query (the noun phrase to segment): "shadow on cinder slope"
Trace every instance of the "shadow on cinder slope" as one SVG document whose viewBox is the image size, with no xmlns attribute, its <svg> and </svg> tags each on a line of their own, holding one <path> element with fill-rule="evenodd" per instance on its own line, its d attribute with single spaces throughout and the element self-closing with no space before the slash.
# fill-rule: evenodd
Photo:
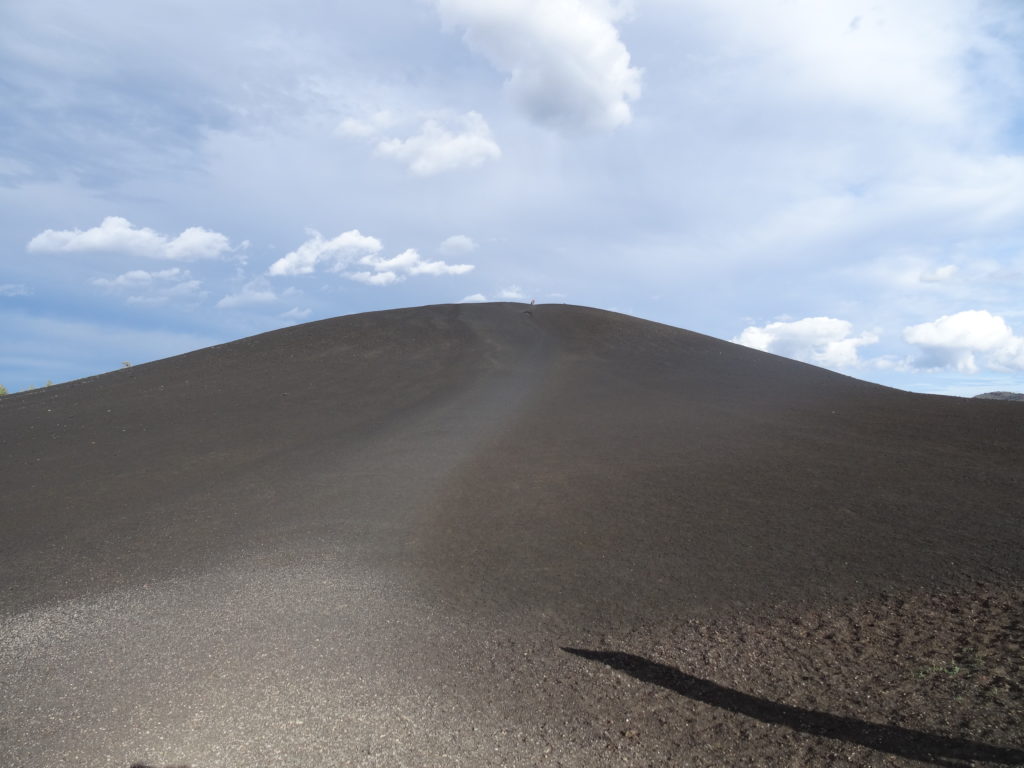
<svg viewBox="0 0 1024 768">
<path fill-rule="evenodd" d="M 921 732 L 890 725 L 882 725 L 783 704 L 747 694 L 683 672 L 676 668 L 623 652 L 597 651 L 563 647 L 564 651 L 617 669 L 643 682 L 656 684 L 688 698 L 770 724 L 782 725 L 807 734 L 844 741 L 910 759 L 942 766 L 962 765 L 959 761 L 984 761 L 1024 766 L 1024 750 L 999 747 Z"/>
</svg>

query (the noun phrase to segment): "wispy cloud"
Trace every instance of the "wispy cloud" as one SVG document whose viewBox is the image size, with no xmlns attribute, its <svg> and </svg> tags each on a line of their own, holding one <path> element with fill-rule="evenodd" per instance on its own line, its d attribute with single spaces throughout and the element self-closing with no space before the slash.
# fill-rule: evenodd
<svg viewBox="0 0 1024 768">
<path fill-rule="evenodd" d="M 96 278 L 91 281 L 93 285 L 121 294 L 127 294 L 127 302 L 133 304 L 163 304 L 175 301 L 181 301 L 194 303 L 203 299 L 207 296 L 200 280 L 193 279 L 189 271 L 177 267 L 158 271 L 132 270 L 121 274 L 113 278 Z"/>
<path fill-rule="evenodd" d="M 280 299 L 264 278 L 258 278 L 243 285 L 239 291 L 226 295 L 217 302 L 216 307 L 222 309 L 230 309 L 247 306 L 271 303 Z"/>
<path fill-rule="evenodd" d="M 374 140 L 376 154 L 403 162 L 414 175 L 430 176 L 442 173 L 478 167 L 487 161 L 500 158 L 503 153 L 494 139 L 489 126 L 481 114 L 471 111 L 461 115 L 445 111 L 435 111 L 420 123 L 418 133 L 406 134 L 404 138 L 395 135 L 400 124 L 408 125 L 409 121 L 399 119 L 389 111 L 379 111 L 365 118 L 348 117 L 341 122 L 336 131 L 339 135 L 351 138 Z"/>
<path fill-rule="evenodd" d="M 450 256 L 460 255 L 472 252 L 477 249 L 478 245 L 473 239 L 468 236 L 461 234 L 456 234 L 447 238 L 440 244 L 438 249 L 443 255 Z"/>
<path fill-rule="evenodd" d="M 349 117 L 342 120 L 337 129 L 337 133 L 342 136 L 357 138 L 370 138 L 378 135 L 383 131 L 389 128 L 397 122 L 396 117 L 389 110 L 380 110 L 363 118 Z"/>
<path fill-rule="evenodd" d="M 301 322 L 309 318 L 312 313 L 311 308 L 303 308 L 293 307 L 293 308 L 282 313 L 278 316 L 288 321 L 295 323 Z"/>
<path fill-rule="evenodd" d="M 440 173 L 478 167 L 486 161 L 501 158 L 502 151 L 494 139 L 487 123 L 479 113 L 472 111 L 452 119 L 432 118 L 423 122 L 419 133 L 404 139 L 391 138 L 380 141 L 375 148 L 378 154 L 404 162 L 415 175 L 428 176 Z"/>
<path fill-rule="evenodd" d="M 510 300 L 521 300 L 525 298 L 525 295 L 522 290 L 518 285 L 512 285 L 502 289 L 497 294 L 499 299 Z"/>
<path fill-rule="evenodd" d="M 92 284 L 106 288 L 135 288 L 151 285 L 159 281 L 177 281 L 189 278 L 189 272 L 180 268 L 170 268 L 165 270 L 156 271 L 134 270 L 121 274 L 114 278 L 97 278 L 92 280 Z"/>
</svg>

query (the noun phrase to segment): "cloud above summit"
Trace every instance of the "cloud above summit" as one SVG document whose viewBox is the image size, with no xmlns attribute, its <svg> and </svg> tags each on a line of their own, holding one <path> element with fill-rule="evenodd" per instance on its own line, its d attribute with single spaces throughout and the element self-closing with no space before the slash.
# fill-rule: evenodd
<svg viewBox="0 0 1024 768">
<path fill-rule="evenodd" d="M 609 129 L 628 124 L 632 118 L 630 103 L 641 96 L 642 71 L 631 65 L 631 57 L 614 24 L 624 15 L 623 6 L 600 0 L 434 0 L 439 13 L 446 26 L 460 30 L 465 43 L 507 76 L 506 88 L 513 100 L 535 121 L 555 128 L 578 129 Z"/>
<path fill-rule="evenodd" d="M 369 285 L 384 286 L 403 281 L 408 277 L 425 275 L 434 276 L 465 274 L 475 268 L 470 264 L 450 264 L 442 260 L 426 260 L 414 249 L 408 249 L 391 258 L 382 256 L 383 244 L 375 237 L 362 235 L 358 230 L 350 230 L 327 240 L 318 231 L 310 230 L 308 239 L 292 252 L 274 262 L 266 274 L 276 277 L 311 274 L 321 269 L 341 275 L 351 280 Z"/>
<path fill-rule="evenodd" d="M 270 276 L 293 276 L 313 273 L 321 266 L 329 271 L 340 272 L 353 261 L 365 256 L 378 253 L 383 247 L 381 241 L 374 237 L 362 235 L 357 228 L 342 233 L 334 238 L 326 239 L 316 230 L 309 230 L 310 237 L 297 248 L 273 263 L 268 270 Z"/>
</svg>

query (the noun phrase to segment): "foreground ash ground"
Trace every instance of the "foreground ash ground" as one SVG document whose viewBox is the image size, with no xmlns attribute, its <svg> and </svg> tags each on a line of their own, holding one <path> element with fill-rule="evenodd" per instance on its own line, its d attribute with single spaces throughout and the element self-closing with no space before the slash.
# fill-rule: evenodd
<svg viewBox="0 0 1024 768">
<path fill-rule="evenodd" d="M 579 306 L 502 304 L 437 306 L 364 314 L 311 323 L 112 373 L 0 399 L 0 766 L 18 766 L 414 766 L 1024 765 L 1024 410 L 1019 403 L 919 395 L 897 391 L 675 328 Z"/>
</svg>

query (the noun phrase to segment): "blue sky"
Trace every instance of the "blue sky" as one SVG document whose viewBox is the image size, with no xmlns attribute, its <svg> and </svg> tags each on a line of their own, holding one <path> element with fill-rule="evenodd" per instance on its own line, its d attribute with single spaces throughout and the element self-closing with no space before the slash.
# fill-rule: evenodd
<svg viewBox="0 0 1024 768">
<path fill-rule="evenodd" d="M 537 299 L 613 309 L 727 339 L 912 391 L 965 395 L 1024 386 L 1024 7 L 1012 0 L 380 0 L 376 3 L 155 0 L 16 0 L 0 6 L 0 383 L 13 390 L 86 376 L 301 322 L 369 310 L 468 300 Z"/>
</svg>

